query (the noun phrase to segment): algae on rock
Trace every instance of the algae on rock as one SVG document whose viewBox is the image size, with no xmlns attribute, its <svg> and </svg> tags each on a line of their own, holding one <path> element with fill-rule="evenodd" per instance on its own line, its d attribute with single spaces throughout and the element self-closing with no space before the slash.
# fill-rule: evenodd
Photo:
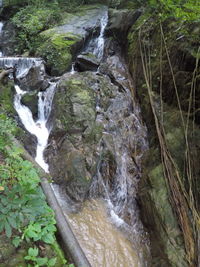
<svg viewBox="0 0 200 267">
<path fill-rule="evenodd" d="M 72 51 L 73 45 L 81 40 L 82 39 L 78 36 L 74 35 L 71 33 L 63 34 L 59 34 L 55 32 L 51 29 L 41 33 L 41 44 L 37 50 L 37 54 L 42 57 L 46 60 L 47 69 L 49 69 L 52 76 L 53 75 L 60 75 L 62 74 L 70 68 L 72 61 Z"/>
</svg>

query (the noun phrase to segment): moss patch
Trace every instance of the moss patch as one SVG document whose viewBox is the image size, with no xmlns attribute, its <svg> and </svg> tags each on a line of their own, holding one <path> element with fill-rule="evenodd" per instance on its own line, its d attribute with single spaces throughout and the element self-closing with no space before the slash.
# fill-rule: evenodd
<svg viewBox="0 0 200 267">
<path fill-rule="evenodd" d="M 37 50 L 37 55 L 43 57 L 46 61 L 47 63 L 47 67 L 52 75 L 60 75 L 62 74 L 70 68 L 72 61 L 72 53 L 73 47 L 81 38 L 78 36 L 71 33 L 60 34 L 51 29 L 41 33 L 40 35 L 41 39 L 41 44 Z"/>
<path fill-rule="evenodd" d="M 84 129 L 88 127 L 90 128 L 93 124 L 95 120 L 95 104 L 94 91 L 88 86 L 86 81 L 84 80 L 84 76 L 80 77 L 74 78 L 67 77 L 69 78 L 62 79 L 59 85 L 59 89 L 55 96 L 55 105 L 60 108 L 56 108 L 56 123 L 58 128 L 66 131 L 74 129 L 74 131 L 84 131 Z"/>
<path fill-rule="evenodd" d="M 11 115 L 13 115 L 15 114 L 15 110 L 13 106 L 13 100 L 14 92 L 13 87 L 14 89 L 14 83 L 12 81 L 7 81 L 9 82 L 5 83 L 6 84 L 0 83 L 0 107 L 7 113 Z"/>
</svg>

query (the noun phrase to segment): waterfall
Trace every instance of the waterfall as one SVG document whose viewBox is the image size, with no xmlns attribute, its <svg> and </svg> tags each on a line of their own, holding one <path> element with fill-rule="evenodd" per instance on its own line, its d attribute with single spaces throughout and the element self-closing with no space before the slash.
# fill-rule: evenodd
<svg viewBox="0 0 200 267">
<path fill-rule="evenodd" d="M 28 72 L 32 67 L 36 67 L 39 66 L 42 72 L 43 71 L 44 73 L 44 67 L 43 60 L 39 58 L 33 58 L 15 57 L 3 57 L 1 58 L 0 59 L 0 68 L 14 68 L 16 72 L 16 74 L 15 72 L 17 78 L 23 78 Z"/>
<path fill-rule="evenodd" d="M 70 73 L 73 74 L 75 73 L 75 63 L 73 62 L 72 64 Z"/>
<path fill-rule="evenodd" d="M 3 22 L 0 22 L 0 37 L 2 33 L 3 25 L 4 25 Z M 0 51 L 0 57 L 4 56 L 3 55 L 2 51 Z M 0 8 L 1 6 L 1 0 L 0 2 Z"/>
<path fill-rule="evenodd" d="M 97 58 L 101 60 L 103 58 L 104 50 L 104 45 L 105 41 L 104 36 L 105 29 L 107 25 L 108 21 L 108 10 L 106 9 L 103 16 L 102 17 L 100 23 L 100 33 L 98 37 L 90 40 L 87 46 L 84 50 L 84 52 L 89 53 L 90 53 L 94 54 Z"/>
<path fill-rule="evenodd" d="M 37 144 L 36 155 L 35 159 L 38 164 L 47 172 L 48 172 L 48 165 L 45 161 L 43 157 L 43 153 L 45 148 L 46 148 L 50 131 L 49 130 L 46 125 L 51 111 L 51 106 L 56 86 L 56 83 L 52 83 L 46 90 L 45 92 L 39 92 L 38 95 L 38 117 L 37 121 L 34 121 L 32 113 L 29 108 L 22 104 L 21 101 L 22 96 L 26 94 L 27 93 L 26 91 L 22 91 L 18 85 L 15 85 L 16 94 L 14 100 L 14 106 L 19 116 L 21 121 L 28 132 L 36 136 L 37 138 Z"/>
<path fill-rule="evenodd" d="M 98 57 L 96 58 L 102 59 L 104 51 L 104 42 L 105 44 L 104 33 L 105 29 L 108 22 L 108 12 L 107 9 L 104 15 L 101 20 L 100 26 L 101 26 L 100 30 L 100 34 L 97 39 L 95 48 L 94 49 L 94 54 Z"/>
<path fill-rule="evenodd" d="M 133 111 L 130 107 L 133 105 L 130 93 L 127 92 L 124 94 L 119 93 L 119 96 L 114 98 L 106 113 L 106 117 L 108 121 L 105 126 L 104 136 L 106 141 L 107 140 L 106 136 L 109 136 L 109 140 L 112 140 L 113 145 L 112 149 L 116 164 L 116 170 L 114 178 L 111 184 L 106 176 L 102 172 L 105 167 L 100 159 L 97 169 L 96 179 L 94 179 L 90 190 L 91 197 L 97 195 L 103 195 L 107 202 L 111 219 L 116 225 L 121 227 L 130 233 L 130 238 L 136 242 L 140 243 L 139 236 L 142 230 L 142 226 L 138 214 L 138 209 L 136 201 L 137 190 L 137 186 L 141 173 L 141 161 L 144 151 L 148 148 L 148 144 L 146 140 L 146 129 L 142 124 L 139 114 L 139 109 L 136 103 Z M 103 143 L 100 149 L 102 156 L 105 151 L 107 144 Z M 133 161 L 132 152 L 139 149 L 137 155 Z M 108 143 L 109 148 L 110 143 Z"/>
<path fill-rule="evenodd" d="M 136 162 L 133 164 L 132 151 L 137 150 L 138 143 L 140 143 L 140 150 L 143 151 L 147 148 L 145 130 L 139 118 L 139 111 L 137 105 L 133 106 L 131 92 L 121 92 L 119 89 L 116 94 L 110 101 L 108 109 L 104 111 L 104 115 L 101 114 L 101 102 L 97 103 L 96 110 L 100 115 L 97 115 L 97 121 L 99 116 L 106 118 L 104 136 L 109 135 L 113 142 L 113 153 L 116 163 L 116 172 L 113 180 L 112 185 L 106 180 L 101 171 L 102 163 L 100 159 L 98 163 L 96 177 L 92 183 L 90 190 L 90 196 L 99 195 L 99 191 L 106 201 L 111 219 L 115 224 L 126 232 L 130 233 L 131 239 L 135 244 L 139 244 L 138 238 L 141 225 L 138 218 L 138 210 L 136 200 L 138 178 L 140 178 L 141 172 L 140 168 L 142 153 L 138 154 L 134 158 Z M 14 106 L 18 114 L 20 119 L 26 130 L 37 138 L 37 144 L 35 161 L 48 173 L 48 164 L 44 161 L 43 152 L 47 146 L 50 130 L 47 125 L 51 111 L 51 108 L 56 86 L 56 83 L 50 83 L 49 87 L 44 91 L 38 92 L 38 115 L 37 120 L 34 120 L 31 110 L 26 106 L 22 104 L 22 99 L 28 92 L 20 89 L 20 84 L 15 86 L 16 93 L 14 99 Z M 45 72 L 42 59 L 38 58 L 2 57 L 0 60 L 0 68 L 14 68 L 16 76 L 18 80 L 26 76 L 32 67 L 40 67 L 41 72 Z M 105 41 L 104 36 L 105 29 L 108 21 L 108 11 L 107 8 L 100 22 L 100 32 L 99 36 L 91 41 L 85 51 L 92 53 L 102 61 L 104 51 L 104 45 Z M 52 185 L 59 202 L 62 202 L 62 196 L 56 186 Z M 104 143 L 99 151 L 100 154 L 106 152 L 106 137 Z M 75 74 L 74 64 L 72 64 L 71 74 Z M 74 201 L 67 200 L 68 196 L 64 199 L 68 201 L 68 206 Z M 120 80 L 127 79 L 120 74 Z M 126 222 L 128 216 L 131 223 Z M 113 91 L 116 89 L 113 86 Z"/>
</svg>

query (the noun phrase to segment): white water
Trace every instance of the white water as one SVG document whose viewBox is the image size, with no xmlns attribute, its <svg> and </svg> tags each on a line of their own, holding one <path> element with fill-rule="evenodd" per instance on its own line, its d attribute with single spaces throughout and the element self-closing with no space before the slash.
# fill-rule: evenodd
<svg viewBox="0 0 200 267">
<path fill-rule="evenodd" d="M 104 16 L 101 18 L 100 25 L 100 33 L 98 37 L 94 39 L 91 39 L 88 44 L 84 51 L 84 52 L 89 53 L 93 53 L 97 58 L 101 60 L 103 58 L 104 50 L 104 46 L 105 42 L 104 35 L 105 29 L 108 22 L 108 10 L 105 10 Z"/>
<path fill-rule="evenodd" d="M 14 106 L 19 116 L 21 121 L 28 132 L 29 132 L 37 137 L 37 144 L 36 155 L 35 159 L 38 164 L 47 172 L 48 172 L 48 165 L 45 161 L 43 157 L 43 153 L 45 148 L 46 148 L 50 131 L 49 130 L 46 125 L 47 122 L 50 114 L 52 102 L 56 85 L 55 83 L 52 83 L 49 87 L 45 92 L 39 92 L 38 95 L 38 120 L 34 121 L 32 113 L 29 108 L 21 103 L 21 100 L 22 96 L 26 94 L 27 92 L 20 89 L 18 85 L 15 85 L 16 94 L 15 97 L 14 102 Z"/>
<path fill-rule="evenodd" d="M 94 50 L 94 54 L 100 59 L 102 59 L 104 51 L 104 43 L 105 45 L 104 33 L 106 26 L 108 22 L 108 11 L 106 11 L 105 15 L 102 17 L 101 22 L 101 28 L 99 37 L 97 39 L 97 44 Z"/>
<path fill-rule="evenodd" d="M 43 72 L 45 71 L 44 67 L 43 60 L 39 58 L 32 58 L 14 57 L 1 57 L 0 60 L 0 68 L 15 68 L 16 70 L 16 77 L 18 78 L 22 78 L 26 76 L 29 70 L 33 67 L 40 67 L 41 72 Z"/>
<path fill-rule="evenodd" d="M 73 61 L 70 73 L 73 74 L 76 72 L 75 69 L 75 63 Z"/>
<path fill-rule="evenodd" d="M 4 24 L 2 23 L 4 22 L 0 22 L 0 36 L 2 33 L 2 29 Z M 4 56 L 3 55 L 1 50 L 0 53 L 0 57 Z M 1 0 L 0 2 L 0 8 L 1 6 Z"/>
</svg>

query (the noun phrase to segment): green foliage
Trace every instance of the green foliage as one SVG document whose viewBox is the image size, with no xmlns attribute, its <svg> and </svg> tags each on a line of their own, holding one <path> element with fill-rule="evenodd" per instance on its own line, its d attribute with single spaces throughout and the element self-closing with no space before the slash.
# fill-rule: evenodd
<svg viewBox="0 0 200 267">
<path fill-rule="evenodd" d="M 5 155 L 6 159 L 4 163 L 0 167 L 1 184 L 5 190 L 1 192 L 0 205 L 1 212 L 0 219 L 0 232 L 5 231 L 7 236 L 11 237 L 12 233 L 12 229 L 17 229 L 23 232 L 22 240 L 25 237 L 28 242 L 31 238 L 34 241 L 41 240 L 47 243 L 54 243 L 54 234 L 56 230 L 54 225 L 55 221 L 52 210 L 47 205 L 42 191 L 40 187 L 38 187 L 39 179 L 38 175 L 35 169 L 33 168 L 31 163 L 23 160 L 20 156 L 20 150 L 14 147 L 11 147 Z M 32 221 L 38 221 L 34 225 Z"/>
<path fill-rule="evenodd" d="M 24 257 L 25 260 L 29 260 L 28 261 L 33 263 L 34 265 L 34 267 L 43 266 L 52 267 L 50 266 L 55 266 L 56 262 L 57 259 L 55 258 L 51 258 L 49 261 L 47 257 L 39 257 L 39 249 L 35 247 L 33 248 L 29 248 L 28 253 L 28 255 Z M 29 267 L 33 266 L 30 264 L 28 264 Z"/>
<path fill-rule="evenodd" d="M 196 0 L 188 0 L 190 1 L 182 0 L 148 0 L 147 4 L 155 13 L 155 9 L 159 14 L 162 19 L 165 19 L 169 17 L 173 17 L 182 21 L 186 21 L 199 22 L 200 20 L 200 2 Z"/>
<path fill-rule="evenodd" d="M 27 49 L 31 52 L 35 50 L 35 47 L 37 47 L 39 41 L 38 38 L 38 33 L 49 28 L 60 20 L 60 11 L 57 5 L 52 3 L 51 6 L 42 6 L 42 4 L 38 6 L 36 5 L 30 5 L 23 8 L 18 12 L 16 13 L 12 19 L 12 21 L 16 27 L 17 28 L 18 36 L 18 45 L 17 49 L 21 52 L 22 52 L 26 49 Z"/>
<path fill-rule="evenodd" d="M 47 67 L 50 71 L 52 75 L 60 75 L 64 73 L 71 65 L 72 57 L 71 53 L 71 49 L 75 43 L 79 40 L 79 37 L 75 35 L 67 33 L 68 34 L 58 34 L 53 31 L 54 30 L 49 30 L 42 33 L 41 37 L 43 41 L 37 50 L 37 54 L 45 59 L 47 64 Z"/>
<path fill-rule="evenodd" d="M 12 101 L 13 97 L 13 82 L 9 81 L 5 84 L 1 82 L 0 85 L 1 89 L 0 90 L 0 109 L 4 109 L 5 110 L 10 114 L 14 114 L 15 112 Z"/>
<path fill-rule="evenodd" d="M 8 238 L 11 238 L 13 244 L 17 249 L 23 241 L 29 245 L 39 241 L 51 245 L 51 246 L 60 260 L 62 260 L 63 266 L 67 266 L 64 258 L 56 242 L 55 237 L 56 228 L 55 223 L 54 214 L 52 210 L 47 204 L 43 193 L 39 185 L 40 180 L 37 172 L 29 161 L 23 160 L 20 155 L 22 151 L 18 147 L 13 146 L 12 141 L 9 136 L 16 132 L 16 126 L 12 119 L 8 118 L 3 112 L 0 115 L 0 182 L 0 234 L 5 233 Z M 55 258 L 48 259 L 47 257 L 42 257 L 39 248 L 29 248 L 28 254 L 25 258 L 28 262 L 28 266 L 55 266 L 57 259 Z"/>
</svg>

